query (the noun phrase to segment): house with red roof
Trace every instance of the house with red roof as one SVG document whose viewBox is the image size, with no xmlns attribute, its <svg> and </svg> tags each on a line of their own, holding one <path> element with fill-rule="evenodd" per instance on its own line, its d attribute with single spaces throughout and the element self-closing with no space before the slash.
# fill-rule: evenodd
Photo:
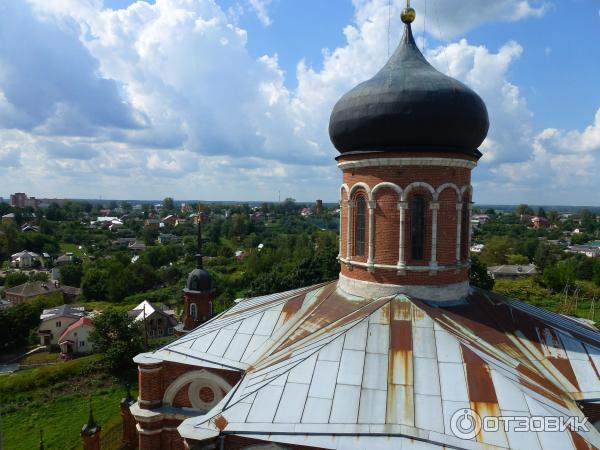
<svg viewBox="0 0 600 450">
<path fill-rule="evenodd" d="M 89 338 L 91 333 L 94 329 L 93 321 L 87 317 L 83 317 L 71 324 L 61 335 L 59 339 L 59 347 L 60 345 L 62 355 L 68 355 L 86 353 L 90 353 L 92 350 L 92 345 Z"/>
</svg>

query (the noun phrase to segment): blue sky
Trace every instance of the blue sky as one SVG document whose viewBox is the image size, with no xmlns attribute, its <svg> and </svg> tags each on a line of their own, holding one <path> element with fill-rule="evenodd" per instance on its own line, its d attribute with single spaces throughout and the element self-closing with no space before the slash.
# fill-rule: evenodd
<svg viewBox="0 0 600 450">
<path fill-rule="evenodd" d="M 389 34 L 393 50 L 402 29 L 398 16 L 405 1 L 371 0 L 159 0 L 150 2 L 119 0 L 26 0 L 0 5 L 0 162 L 6 176 L 0 177 L 0 195 L 22 190 L 32 195 L 57 197 L 160 198 L 169 195 L 182 199 L 233 200 L 276 200 L 278 191 L 301 200 L 336 201 L 341 177 L 333 159 L 336 154 L 327 137 L 327 122 L 332 106 L 342 94 L 377 71 L 387 57 L 388 15 L 391 11 Z M 412 0 L 418 15 L 414 28 L 429 60 L 439 69 L 471 85 L 485 99 L 493 126 L 481 149 L 484 155 L 474 174 L 475 200 L 484 203 L 600 204 L 597 196 L 600 141 L 600 4 L 594 0 L 462 0 Z"/>
</svg>

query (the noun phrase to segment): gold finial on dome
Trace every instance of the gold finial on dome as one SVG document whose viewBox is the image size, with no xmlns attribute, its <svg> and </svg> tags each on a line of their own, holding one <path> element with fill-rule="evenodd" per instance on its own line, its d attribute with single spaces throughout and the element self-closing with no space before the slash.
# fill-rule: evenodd
<svg viewBox="0 0 600 450">
<path fill-rule="evenodd" d="M 403 23 L 408 24 L 412 23 L 415 20 L 416 16 L 416 11 L 410 5 L 410 0 L 407 0 L 407 7 L 403 9 L 402 13 L 401 14 L 401 19 Z"/>
</svg>

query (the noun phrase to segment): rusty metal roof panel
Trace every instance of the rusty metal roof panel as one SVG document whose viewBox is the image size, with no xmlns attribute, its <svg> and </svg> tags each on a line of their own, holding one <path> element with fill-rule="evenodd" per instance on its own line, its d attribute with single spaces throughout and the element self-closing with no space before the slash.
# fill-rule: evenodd
<svg viewBox="0 0 600 450">
<path fill-rule="evenodd" d="M 212 417 L 222 414 L 228 423 L 226 431 L 240 435 L 265 436 L 264 440 L 324 448 L 375 448 L 384 441 L 387 448 L 438 448 L 444 446 L 479 449 L 499 448 L 530 449 L 561 445 L 560 449 L 583 448 L 581 442 L 589 442 L 600 448 L 600 434 L 594 430 L 588 434 L 560 434 L 551 445 L 547 436 L 512 431 L 482 434 L 470 441 L 462 441 L 453 435 L 450 425 L 451 416 L 460 408 L 471 408 L 483 415 L 533 415 L 542 405 L 547 414 L 562 415 L 582 414 L 574 401 L 600 392 L 599 362 L 600 348 L 565 329 L 553 326 L 547 317 L 530 316 L 522 309 L 511 310 L 505 302 L 476 290 L 463 303 L 450 306 L 433 305 L 403 296 L 375 299 L 356 299 L 346 296 L 331 284 L 283 297 L 274 296 L 244 305 L 244 309 L 224 316 L 220 333 L 215 321 L 193 339 L 185 342 L 188 347 L 186 357 L 197 357 L 202 354 L 188 346 L 198 340 L 216 354 L 214 361 L 223 362 L 218 356 L 225 344 L 211 341 L 222 338 L 227 344 L 223 357 L 247 361 L 246 374 L 233 391 L 207 415 L 186 421 L 180 430 L 206 430 Z M 360 433 L 350 439 L 342 439 L 344 433 Z M 232 320 L 236 314 L 239 318 L 239 327 Z M 340 447 L 342 441 L 350 446 Z"/>
</svg>

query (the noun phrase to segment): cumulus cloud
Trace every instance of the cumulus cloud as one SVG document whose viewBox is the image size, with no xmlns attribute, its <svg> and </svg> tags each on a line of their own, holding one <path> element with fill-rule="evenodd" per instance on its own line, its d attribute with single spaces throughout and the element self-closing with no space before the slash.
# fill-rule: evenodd
<svg viewBox="0 0 600 450">
<path fill-rule="evenodd" d="M 351 87 L 373 75 L 383 64 L 401 36 L 400 2 L 394 2 L 390 12 L 387 0 L 354 0 L 355 18 L 343 31 L 346 44 L 323 53 L 322 67 L 318 70 L 300 60 L 293 75 L 298 86 L 290 89 L 276 55 L 252 56 L 247 49 L 247 31 L 240 27 L 231 11 L 225 11 L 213 0 L 158 0 L 153 4 L 141 1 L 119 10 L 103 9 L 101 0 L 30 0 L 31 8 L 22 2 L 11 2 L 0 16 L 0 35 L 10 26 L 19 36 L 15 21 L 32 31 L 32 39 L 22 39 L 20 51 L 0 45 L 0 159 L 20 166 L 20 173 L 33 181 L 31 189 L 49 195 L 139 197 L 173 195 L 180 198 L 276 199 L 279 188 L 284 195 L 335 200 L 339 178 L 327 132 L 329 115 L 335 101 Z M 599 120 L 582 132 L 550 130 L 536 136 L 531 124 L 531 113 L 520 90 L 509 78 L 510 69 L 525 51 L 519 43 L 509 41 L 496 50 L 463 39 L 428 49 L 425 53 L 434 66 L 472 86 L 487 101 L 492 125 L 475 181 L 489 199 L 500 185 L 510 189 L 536 189 L 537 175 L 523 176 L 527 169 L 540 173 L 553 173 L 562 167 L 583 179 L 589 175 L 582 162 L 594 163 L 593 149 L 598 138 Z M 448 39 L 489 20 L 511 21 L 543 15 L 547 7 L 542 1 L 504 0 L 493 2 L 439 0 L 436 11 L 429 11 L 428 23 L 435 23 L 436 13 L 440 26 L 427 26 L 431 35 Z M 264 25 L 271 24 L 267 0 L 252 0 L 250 4 Z M 575 141 L 583 158 L 574 158 L 573 151 L 563 150 Z M 17 185 L 0 183 L 4 189 L 17 190 Z M 32 108 L 35 96 L 40 98 L 40 108 Z M 31 73 L 44 74 L 33 81 Z"/>
<path fill-rule="evenodd" d="M 4 2 L 0 8 L 0 110 L 1 127 L 8 128 L 32 129 L 39 126 L 48 134 L 73 134 L 89 133 L 97 127 L 134 128 L 139 126 L 132 112 L 119 92 L 119 85 L 112 80 L 97 75 L 98 64 L 79 39 L 79 27 L 74 21 L 66 20 L 60 25 L 50 20 L 41 20 L 35 16 L 26 2 Z"/>
<path fill-rule="evenodd" d="M 428 33 L 439 39 L 450 39 L 459 36 L 476 27 L 489 22 L 514 22 L 530 18 L 538 18 L 543 16 L 552 4 L 548 1 L 532 0 L 494 0 L 493 2 L 477 0 L 437 0 L 428 3 L 426 9 L 422 1 L 417 7 L 417 17 L 414 25 L 415 29 L 422 30 L 425 24 Z M 357 10 L 357 20 L 360 22 L 369 20 L 382 12 L 387 16 L 389 0 L 352 0 Z M 398 16 L 405 3 L 404 1 L 392 2 L 391 16 Z"/>
<path fill-rule="evenodd" d="M 271 25 L 272 21 L 269 15 L 268 11 L 268 7 L 272 0 L 249 0 L 251 6 L 254 10 L 260 22 L 265 26 Z"/>
</svg>

